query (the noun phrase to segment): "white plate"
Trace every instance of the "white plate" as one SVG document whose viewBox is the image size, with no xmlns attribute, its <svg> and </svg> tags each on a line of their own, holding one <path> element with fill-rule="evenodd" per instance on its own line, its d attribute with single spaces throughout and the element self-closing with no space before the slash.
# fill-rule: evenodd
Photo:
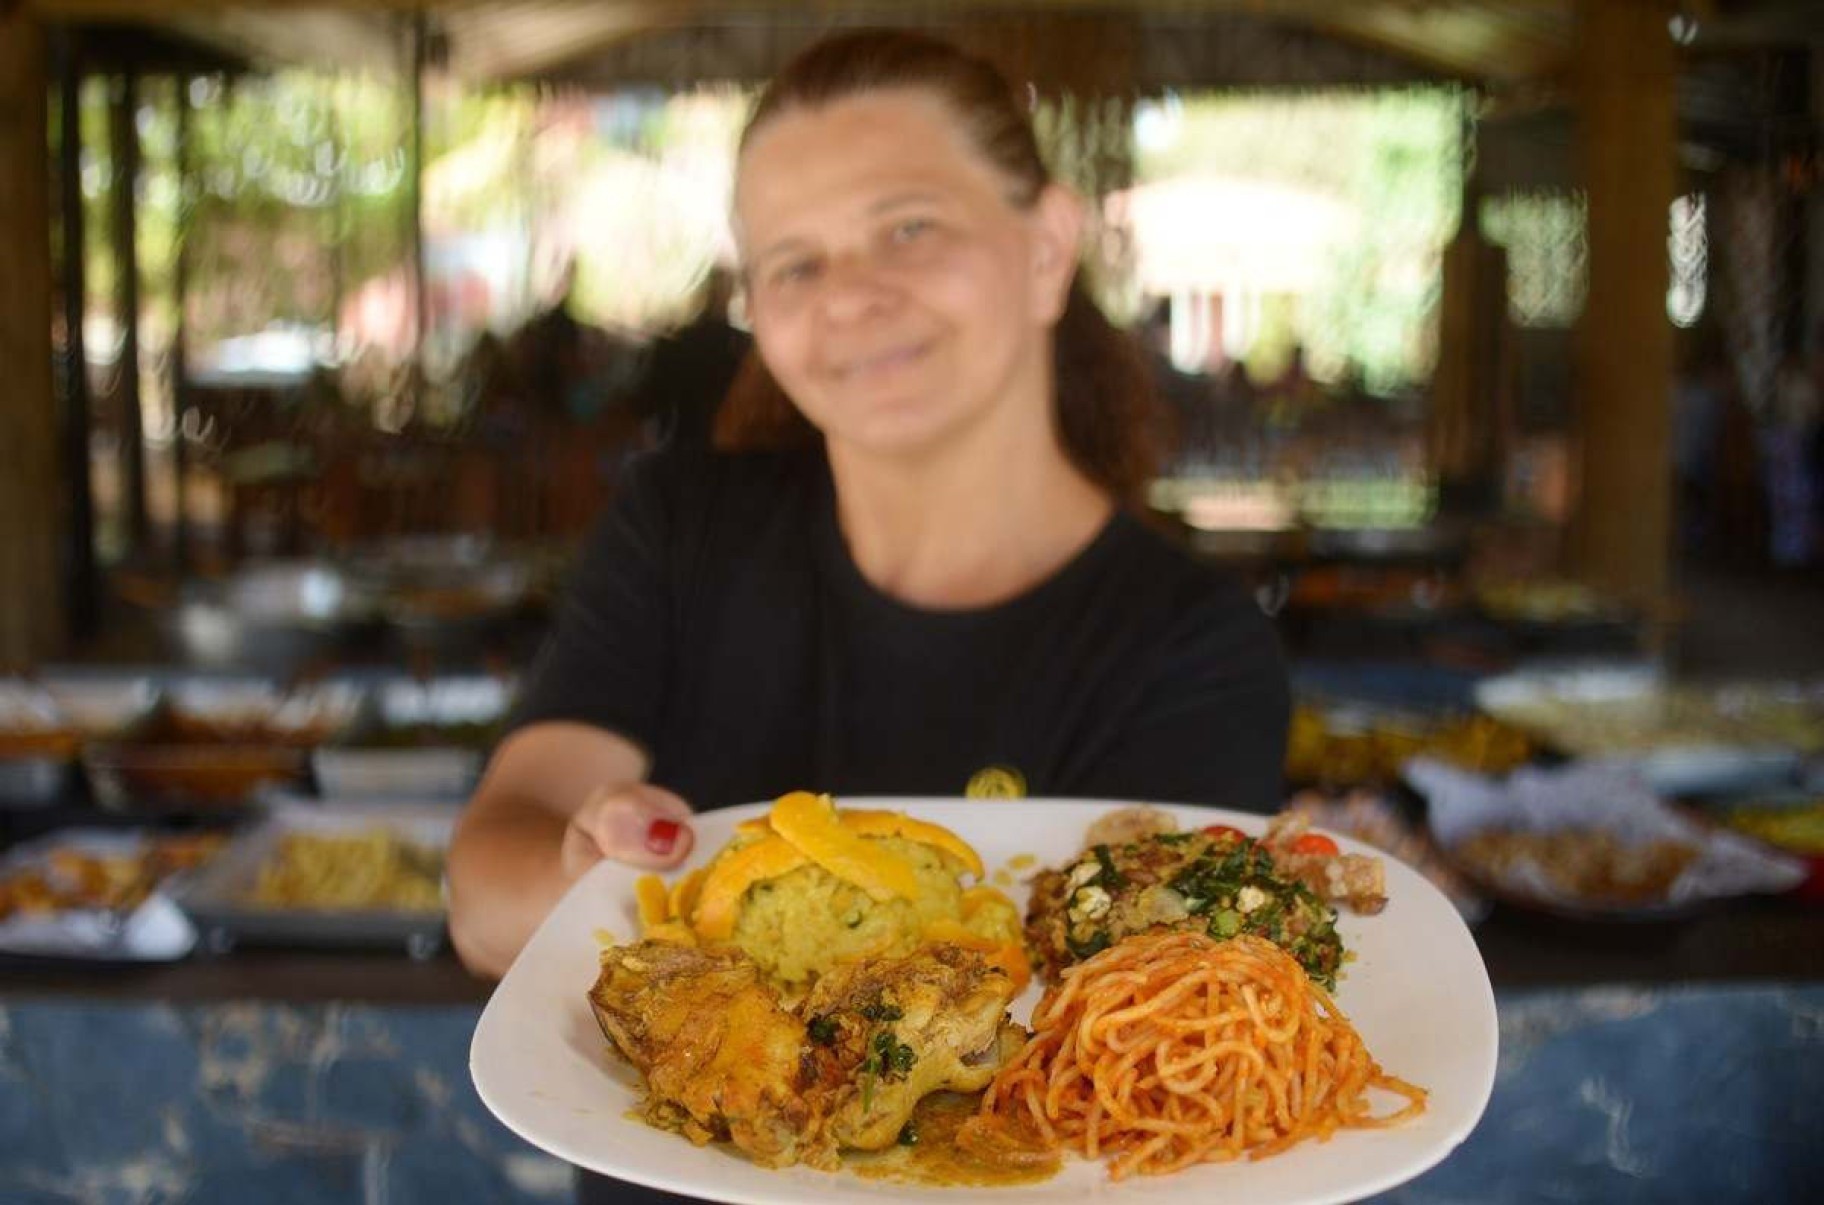
<svg viewBox="0 0 1824 1205">
<path fill-rule="evenodd" d="M 636 931 L 633 885 L 640 871 L 618 864 L 601 864 L 575 884 L 535 934 L 485 1006 L 471 1045 L 471 1073 L 480 1097 L 502 1122 L 532 1144 L 583 1168 L 657 1188 L 740 1205 L 809 1205 L 814 1202 L 1049 1201 L 1092 1195 L 1096 1200 L 1166 1202 L 1246 1201 L 1251 1205 L 1314 1205 L 1358 1199 L 1397 1185 L 1433 1167 L 1470 1134 L 1490 1097 L 1496 1065 L 1497 1030 L 1492 988 L 1470 932 L 1446 897 L 1406 865 L 1386 857 L 1389 904 L 1378 917 L 1344 915 L 1338 926 L 1355 959 L 1346 969 L 1337 998 L 1385 1070 L 1430 1090 L 1429 1108 L 1418 1120 L 1389 1130 L 1348 1132 L 1259 1162 L 1200 1166 L 1172 1176 L 1110 1183 L 1104 1164 L 1073 1160 L 1051 1181 L 1006 1189 L 933 1188 L 872 1181 L 797 1167 L 767 1171 L 720 1147 L 697 1148 L 681 1137 L 649 1128 L 630 1114 L 642 1096 L 637 1075 L 610 1053 L 586 1000 L 597 973 L 598 930 L 630 939 Z M 1113 804 L 1048 800 L 1005 802 L 893 798 L 839 800 L 843 806 L 890 807 L 947 826 L 975 846 L 992 872 L 1020 853 L 1052 866 L 1074 855 L 1089 822 Z M 690 867 L 702 863 L 730 837 L 737 821 L 765 814 L 769 805 L 751 805 L 701 815 Z M 1186 827 L 1225 822 L 1258 834 L 1265 818 L 1189 807 L 1172 807 Z M 1014 1018 L 1024 1021 L 1039 994 L 1036 985 L 1014 1003 Z M 1355 841 L 1338 839 L 1351 852 L 1374 852 Z M 1010 892 L 1023 908 L 1027 891 L 1023 884 Z"/>
</svg>

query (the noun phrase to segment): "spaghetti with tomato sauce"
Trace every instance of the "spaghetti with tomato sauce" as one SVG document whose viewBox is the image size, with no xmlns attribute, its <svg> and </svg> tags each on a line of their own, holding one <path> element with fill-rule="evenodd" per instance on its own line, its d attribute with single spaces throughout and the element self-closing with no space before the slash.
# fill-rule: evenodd
<svg viewBox="0 0 1824 1205">
<path fill-rule="evenodd" d="M 1030 1041 L 987 1088 L 975 1126 L 986 1132 L 1035 1133 L 1043 1144 L 1092 1159 L 1108 1157 L 1110 1178 L 1169 1173 L 1200 1163 L 1269 1156 L 1308 1139 L 1326 1140 L 1341 1129 L 1392 1126 L 1425 1110 L 1426 1091 L 1383 1072 L 1336 1003 L 1285 950 L 1258 935 L 1218 941 L 1203 933 L 1163 932 L 1131 937 L 1067 969 L 1034 1009 Z M 1370 1089 L 1405 1098 L 1403 1108 L 1377 1113 Z"/>
</svg>

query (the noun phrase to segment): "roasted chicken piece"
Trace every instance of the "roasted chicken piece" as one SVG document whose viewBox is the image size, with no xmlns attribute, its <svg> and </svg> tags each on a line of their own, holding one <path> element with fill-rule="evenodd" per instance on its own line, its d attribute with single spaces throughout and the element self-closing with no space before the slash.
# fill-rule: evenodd
<svg viewBox="0 0 1824 1205">
<path fill-rule="evenodd" d="M 977 951 L 939 944 L 902 957 L 864 960 L 823 976 L 796 1011 L 788 1010 L 751 958 L 734 948 L 706 950 L 649 941 L 605 950 L 590 1001 L 606 1036 L 647 1079 L 646 1120 L 683 1134 L 697 1144 L 725 1138 L 765 1167 L 798 1162 L 830 1168 L 840 1148 L 875 1150 L 895 1143 L 920 1098 L 938 1090 L 973 1091 L 983 1088 L 1026 1036 L 1006 1018 L 1014 982 Z"/>
<path fill-rule="evenodd" d="M 645 1076 L 648 1090 L 644 1117 L 655 1126 L 680 1132 L 697 1144 L 726 1138 L 762 1166 L 783 1166 L 800 1161 L 825 1167 L 835 1160 L 816 1101 L 805 1096 L 801 1077 L 807 1040 L 803 1023 L 783 1006 L 753 960 L 736 950 L 710 951 L 650 941 L 603 950 L 599 977 L 589 997 L 601 1028 L 617 1050 Z"/>
<path fill-rule="evenodd" d="M 896 1142 L 919 1100 L 936 1091 L 974 1092 L 985 1088 L 1003 1062 L 1022 1046 L 1026 1033 L 1008 1020 L 1007 1008 L 1016 991 L 1012 979 L 978 951 L 938 944 L 903 957 L 863 960 L 822 976 L 800 1007 L 811 1042 L 821 1050 L 819 1093 L 826 1096 L 832 1136 L 842 1149 L 878 1150 Z"/>
</svg>

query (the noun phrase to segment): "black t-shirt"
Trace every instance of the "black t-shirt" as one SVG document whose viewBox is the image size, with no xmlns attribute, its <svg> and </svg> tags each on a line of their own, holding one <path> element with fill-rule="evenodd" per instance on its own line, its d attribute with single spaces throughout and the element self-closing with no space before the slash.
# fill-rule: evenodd
<svg viewBox="0 0 1824 1205">
<path fill-rule="evenodd" d="M 857 571 L 838 527 L 828 466 L 821 451 L 728 455 L 679 446 L 639 462 L 585 551 L 516 711 L 516 724 L 573 720 L 621 733 L 651 754 L 651 778 L 703 809 L 772 798 L 798 788 L 842 794 L 962 795 L 979 773 L 998 769 L 1018 775 L 1028 794 L 1188 802 L 1266 811 L 1279 805 L 1289 701 L 1283 661 L 1274 631 L 1239 584 L 1190 558 L 1127 513 L 1117 513 L 1089 545 L 1050 578 L 1008 602 L 980 609 L 934 612 L 905 605 L 879 592 Z"/>
</svg>

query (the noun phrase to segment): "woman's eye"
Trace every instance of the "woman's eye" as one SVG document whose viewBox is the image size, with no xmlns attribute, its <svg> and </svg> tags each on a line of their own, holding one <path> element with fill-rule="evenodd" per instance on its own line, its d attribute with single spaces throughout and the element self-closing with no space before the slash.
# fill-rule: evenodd
<svg viewBox="0 0 1824 1205">
<path fill-rule="evenodd" d="M 783 262 L 770 273 L 770 282 L 776 286 L 788 286 L 805 282 L 813 278 L 817 267 L 815 261 L 806 259 Z"/>
<path fill-rule="evenodd" d="M 892 240 L 897 244 L 907 244 L 917 240 L 929 232 L 933 227 L 933 223 L 927 218 L 909 218 L 895 224 L 891 233 Z"/>
</svg>

